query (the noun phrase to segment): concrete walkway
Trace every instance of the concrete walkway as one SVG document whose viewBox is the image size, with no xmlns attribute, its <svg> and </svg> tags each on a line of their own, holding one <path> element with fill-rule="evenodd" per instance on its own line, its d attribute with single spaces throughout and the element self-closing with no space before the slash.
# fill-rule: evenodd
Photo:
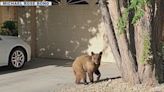
<svg viewBox="0 0 164 92">
<path fill-rule="evenodd" d="M 0 67 L 0 92 L 54 92 L 54 90 L 58 88 L 58 85 L 63 84 L 70 84 L 74 83 L 74 77 L 71 66 L 72 62 L 73 61 L 67 60 L 48 59 L 35 59 L 26 64 L 23 69 L 17 70 L 13 70 L 6 67 Z M 102 63 L 101 67 L 100 65 L 100 70 L 102 74 L 101 80 L 102 79 L 114 77 L 120 76 L 117 68 L 116 67 L 115 63 Z"/>
</svg>

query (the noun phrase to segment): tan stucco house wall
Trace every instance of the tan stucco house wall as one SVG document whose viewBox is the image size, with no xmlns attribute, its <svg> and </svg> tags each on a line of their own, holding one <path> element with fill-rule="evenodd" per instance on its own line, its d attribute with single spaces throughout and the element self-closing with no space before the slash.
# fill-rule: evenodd
<svg viewBox="0 0 164 92">
<path fill-rule="evenodd" d="M 102 61 L 105 62 L 114 62 L 114 59 L 109 47 L 106 35 L 106 32 L 103 25 L 104 25 L 100 15 L 99 7 L 96 3 L 97 0 L 88 0 L 89 4 L 79 5 L 71 5 L 66 2 L 66 0 L 60 0 L 63 1 L 59 4 L 48 7 L 23 7 L 19 9 L 18 19 L 19 23 L 20 37 L 26 41 L 30 44 L 31 44 L 33 55 L 34 57 L 51 58 L 73 59 L 79 55 L 85 53 L 89 53 L 90 55 L 91 51 L 92 51 L 97 53 L 103 50 L 103 54 Z"/>
<path fill-rule="evenodd" d="M 3 22 L 7 20 L 13 20 L 17 21 L 17 16 L 16 7 L 5 7 L 1 6 L 0 9 L 0 24 L 1 26 Z"/>
</svg>

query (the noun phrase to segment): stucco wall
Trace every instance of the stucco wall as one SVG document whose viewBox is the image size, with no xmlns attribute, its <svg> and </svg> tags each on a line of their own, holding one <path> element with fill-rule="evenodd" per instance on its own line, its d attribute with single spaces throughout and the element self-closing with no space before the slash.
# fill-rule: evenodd
<svg viewBox="0 0 164 92">
<path fill-rule="evenodd" d="M 107 62 L 114 62 L 113 56 L 111 53 L 110 49 L 107 44 L 107 39 L 105 33 L 105 32 L 98 7 L 99 6 L 94 3 L 92 3 L 88 5 L 70 5 L 64 4 L 58 5 L 54 5 L 50 7 L 37 7 L 36 10 L 36 29 L 37 29 L 36 34 L 36 42 L 37 40 L 36 48 L 37 56 L 40 57 L 52 58 L 73 59 L 83 53 L 91 53 L 91 51 L 96 52 L 104 51 L 102 59 L 102 61 Z M 20 14 L 19 18 L 20 22 L 19 23 L 21 27 L 18 29 L 22 30 L 21 35 L 22 38 L 28 42 L 32 41 L 30 34 L 32 34 L 35 30 L 33 32 L 32 29 L 32 24 L 34 24 L 29 21 L 35 16 L 31 16 L 31 10 L 26 8 L 27 9 L 22 9 L 22 13 L 21 11 Z"/>
<path fill-rule="evenodd" d="M 0 26 L 4 21 L 9 20 L 16 20 L 17 19 L 16 10 L 15 12 L 16 8 L 17 7 L 5 7 L 1 6 L 0 9 Z"/>
</svg>

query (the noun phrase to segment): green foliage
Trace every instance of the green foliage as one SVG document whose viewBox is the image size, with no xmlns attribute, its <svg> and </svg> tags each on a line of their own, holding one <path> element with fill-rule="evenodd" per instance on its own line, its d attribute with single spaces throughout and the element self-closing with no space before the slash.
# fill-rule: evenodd
<svg viewBox="0 0 164 92">
<path fill-rule="evenodd" d="M 143 50 L 143 54 L 141 59 L 141 63 L 144 63 L 142 64 L 146 63 L 148 63 L 144 61 L 149 61 L 152 57 L 151 44 L 150 40 L 151 41 L 149 34 L 148 36 L 148 33 L 146 33 L 144 34 L 144 38 L 143 47 L 144 45 Z"/>
<path fill-rule="evenodd" d="M 132 24 L 134 25 L 140 18 L 141 20 L 141 18 L 144 14 L 144 5 L 145 7 L 146 3 L 147 5 L 149 0 L 130 0 L 130 4 L 128 6 L 125 10 L 123 14 L 122 13 L 122 17 L 120 17 L 120 18 L 117 25 L 118 25 L 119 32 L 123 33 L 121 32 L 124 31 L 128 23 L 127 19 L 128 21 L 128 15 L 130 11 L 134 11 L 134 15 L 132 19 Z"/>
<path fill-rule="evenodd" d="M 127 22 L 128 18 L 128 9 L 126 9 L 123 15 L 122 14 L 122 18 L 121 16 L 120 18 L 117 25 L 119 30 L 119 34 L 122 34 L 126 27 L 128 20 Z"/>
<path fill-rule="evenodd" d="M 130 2 L 128 6 L 126 7 L 128 8 L 125 8 L 124 12 L 120 18 L 117 25 L 118 26 L 119 34 L 123 33 L 125 31 L 126 27 L 127 26 L 129 22 L 128 21 L 129 12 L 132 12 L 133 10 L 134 15 L 132 16 L 132 20 L 131 22 L 134 26 L 144 15 L 144 8 L 147 4 L 148 6 L 148 4 L 150 0 L 130 0 Z M 152 57 L 151 46 L 151 42 L 149 41 L 151 41 L 150 37 L 148 33 L 143 32 L 144 35 L 145 33 L 144 38 L 143 46 L 144 44 L 143 50 L 143 54 L 141 58 L 141 62 L 144 63 L 149 63 L 144 61 L 149 61 Z"/>
<path fill-rule="evenodd" d="M 16 21 L 12 21 L 8 20 L 10 21 L 5 21 L 2 25 L 0 29 L 0 34 L 3 35 L 17 36 L 18 36 L 18 26 Z"/>
</svg>

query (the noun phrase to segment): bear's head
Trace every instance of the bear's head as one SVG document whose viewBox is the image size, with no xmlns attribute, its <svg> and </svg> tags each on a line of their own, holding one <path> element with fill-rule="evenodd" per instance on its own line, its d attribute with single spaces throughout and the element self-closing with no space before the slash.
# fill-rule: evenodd
<svg viewBox="0 0 164 92">
<path fill-rule="evenodd" d="M 91 52 L 91 56 L 92 62 L 93 62 L 97 65 L 100 65 L 101 58 L 102 54 L 102 52 L 98 53 Z"/>
</svg>

